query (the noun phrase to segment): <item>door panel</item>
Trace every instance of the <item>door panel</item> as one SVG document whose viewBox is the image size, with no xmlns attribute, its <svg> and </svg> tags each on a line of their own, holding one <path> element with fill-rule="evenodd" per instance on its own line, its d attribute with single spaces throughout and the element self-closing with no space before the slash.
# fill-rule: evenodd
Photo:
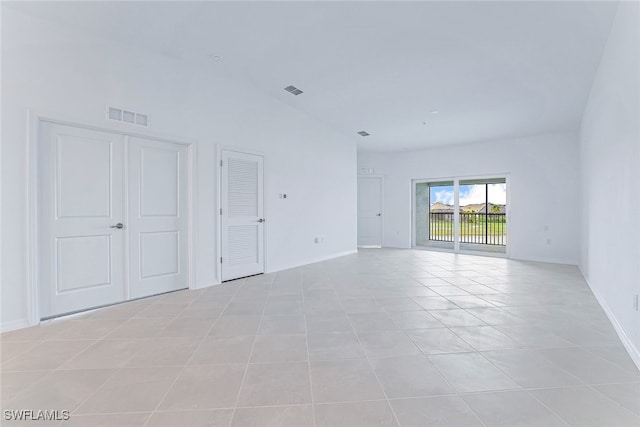
<svg viewBox="0 0 640 427">
<path fill-rule="evenodd" d="M 166 275 L 174 275 L 180 273 L 180 240 L 178 231 L 169 231 L 165 232 L 146 232 L 140 233 L 140 253 L 141 257 L 140 275 L 143 279 Z"/>
<path fill-rule="evenodd" d="M 129 199 L 130 213 L 129 228 L 130 270 L 129 275 L 130 299 L 181 289 L 188 288 L 188 205 L 187 146 L 137 137 L 129 137 Z"/>
<path fill-rule="evenodd" d="M 111 152 L 112 148 L 112 140 L 92 138 L 88 135 L 82 137 L 60 134 L 56 142 L 56 176 L 57 180 L 56 191 L 56 205 L 58 218 L 83 218 L 97 217 L 106 218 L 110 217 L 111 202 L 112 164 Z"/>
<path fill-rule="evenodd" d="M 222 206 L 222 280 L 230 280 L 264 272 L 264 239 L 263 176 L 263 156 L 222 150 L 222 175 L 221 180 L 222 192 L 221 196 Z"/>
<path fill-rule="evenodd" d="M 381 246 L 382 242 L 382 215 L 381 211 L 382 207 L 381 198 L 381 178 L 369 177 L 362 177 L 358 179 L 358 246 Z"/>
<path fill-rule="evenodd" d="M 109 285 L 111 281 L 110 261 L 111 257 L 111 236 L 106 235 L 98 236 L 83 236 L 61 237 L 56 239 L 57 292 L 59 293 L 97 286 Z M 78 266 L 91 266 L 91 268 L 78 268 Z"/>
<path fill-rule="evenodd" d="M 177 217 L 179 213 L 180 158 L 181 152 L 171 149 L 157 149 L 153 147 L 145 146 L 140 148 L 140 167 L 141 171 L 140 194 L 141 198 L 140 217 L 156 217 L 160 216 L 171 217 Z"/>
<path fill-rule="evenodd" d="M 41 317 L 48 317 L 125 300 L 124 252 L 125 234 L 123 230 L 109 227 L 123 221 L 125 216 L 124 196 L 124 136 L 116 134 L 44 122 L 40 125 L 39 177 L 39 237 L 40 243 L 38 279 Z"/>
</svg>

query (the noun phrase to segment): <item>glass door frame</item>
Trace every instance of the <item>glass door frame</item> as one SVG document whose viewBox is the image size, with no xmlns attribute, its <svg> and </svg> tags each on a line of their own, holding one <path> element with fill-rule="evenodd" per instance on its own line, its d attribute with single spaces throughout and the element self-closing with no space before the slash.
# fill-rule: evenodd
<svg viewBox="0 0 640 427">
<path fill-rule="evenodd" d="M 510 189 L 510 173 L 496 173 L 496 174 L 444 177 L 440 177 L 428 179 L 411 179 L 411 247 L 415 249 L 432 250 L 466 254 L 471 254 L 493 256 L 510 258 L 510 241 L 508 233 L 504 252 L 500 252 L 460 249 L 460 218 L 459 203 L 460 181 L 475 180 L 489 180 L 501 178 L 505 178 L 506 192 L 506 197 L 505 206 L 507 234 L 511 228 Z M 454 234 L 453 249 L 451 249 L 437 245 L 418 246 L 416 243 L 416 188 L 417 184 L 444 182 L 446 181 L 453 182 L 453 204 Z"/>
</svg>

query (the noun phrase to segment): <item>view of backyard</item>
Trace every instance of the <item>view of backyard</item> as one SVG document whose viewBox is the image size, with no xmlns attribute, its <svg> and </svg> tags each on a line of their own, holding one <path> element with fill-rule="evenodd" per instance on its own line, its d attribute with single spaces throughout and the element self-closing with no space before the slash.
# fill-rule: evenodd
<svg viewBox="0 0 640 427">
<path fill-rule="evenodd" d="M 503 213 L 493 213 L 485 214 L 462 212 L 460 216 L 459 238 L 461 243 L 471 243 L 495 245 L 506 245 L 506 215 Z M 430 213 L 429 228 L 430 240 L 454 242 L 454 228 L 453 215 L 449 213 Z"/>
<path fill-rule="evenodd" d="M 491 180 L 476 180 L 460 181 L 458 189 L 458 241 L 462 244 L 473 244 L 497 247 L 506 247 L 507 239 L 506 185 L 503 179 L 493 179 Z M 416 244 L 424 246 L 431 242 L 454 243 L 456 222 L 454 220 L 454 186 L 452 181 L 432 182 L 417 183 L 415 187 L 416 195 Z"/>
</svg>

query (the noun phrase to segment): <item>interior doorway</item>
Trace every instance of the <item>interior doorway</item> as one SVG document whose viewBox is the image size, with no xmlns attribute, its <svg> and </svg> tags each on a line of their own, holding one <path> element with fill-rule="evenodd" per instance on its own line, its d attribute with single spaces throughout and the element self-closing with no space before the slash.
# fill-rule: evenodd
<svg viewBox="0 0 640 427">
<path fill-rule="evenodd" d="M 266 221 L 264 214 L 264 156 L 256 154 L 224 149 L 220 151 L 221 188 L 220 207 L 221 229 L 221 251 L 220 264 L 222 281 L 232 280 L 265 272 L 265 260 L 264 237 Z"/>
<path fill-rule="evenodd" d="M 358 219 L 357 232 L 358 246 L 365 248 L 380 248 L 382 245 L 382 177 L 358 177 L 358 202 L 357 213 Z"/>
</svg>

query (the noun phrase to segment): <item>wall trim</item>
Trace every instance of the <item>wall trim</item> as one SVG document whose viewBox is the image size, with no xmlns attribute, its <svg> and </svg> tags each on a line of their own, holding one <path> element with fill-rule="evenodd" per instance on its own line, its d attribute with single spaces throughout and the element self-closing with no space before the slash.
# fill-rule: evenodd
<svg viewBox="0 0 640 427">
<path fill-rule="evenodd" d="M 584 273 L 582 267 L 578 266 L 579 270 L 588 286 L 589 286 L 597 301 L 604 311 L 625 348 L 638 369 L 640 370 L 640 351 L 627 336 L 625 331 L 600 293 L 593 287 Z"/>
<path fill-rule="evenodd" d="M 3 333 L 19 329 L 28 328 L 26 327 L 32 326 L 30 323 L 28 319 L 22 319 L 20 320 L 16 320 L 0 324 L 0 333 Z"/>
<path fill-rule="evenodd" d="M 558 259 L 539 257 L 513 257 L 513 255 L 510 259 L 518 261 L 531 262 L 545 263 L 554 264 L 574 266 L 578 266 L 578 262 L 574 259 Z"/>
<path fill-rule="evenodd" d="M 357 253 L 359 251 L 356 249 L 352 250 L 335 253 L 329 255 L 308 259 L 301 262 L 290 264 L 285 264 L 278 266 L 273 267 L 266 271 L 266 273 L 271 273 L 303 266 L 333 259 Z"/>
<path fill-rule="evenodd" d="M 194 284 L 194 286 L 189 288 L 189 290 L 195 290 L 204 289 L 218 285 L 219 285 L 222 283 L 218 281 L 214 281 L 214 282 L 202 284 Z"/>
</svg>

